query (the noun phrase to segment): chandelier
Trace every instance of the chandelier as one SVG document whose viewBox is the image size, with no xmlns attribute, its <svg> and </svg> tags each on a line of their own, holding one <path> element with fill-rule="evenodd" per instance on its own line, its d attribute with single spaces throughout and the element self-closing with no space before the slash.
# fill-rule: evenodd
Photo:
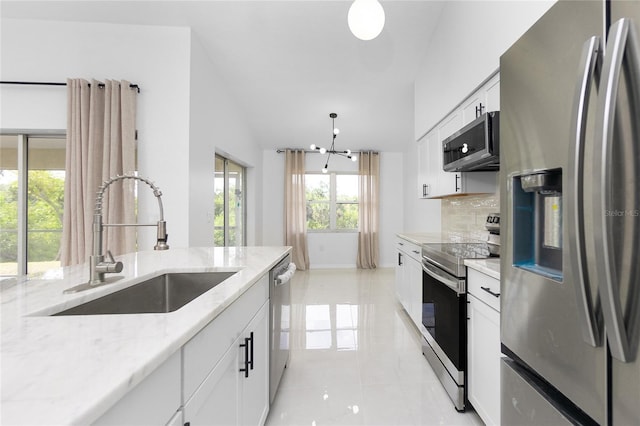
<svg viewBox="0 0 640 426">
<path fill-rule="evenodd" d="M 335 127 L 335 118 L 337 118 L 337 113 L 330 113 L 329 116 L 332 120 L 332 140 L 330 148 L 328 149 L 311 144 L 310 149 L 314 151 L 318 151 L 322 154 L 328 153 L 324 168 L 323 166 L 322 173 L 328 173 L 328 163 L 331 155 L 333 154 L 345 157 L 350 159 L 355 162 L 357 161 L 357 156 L 352 154 L 351 150 L 341 151 L 335 151 L 335 141 L 336 137 L 339 133 L 339 129 Z"/>
</svg>

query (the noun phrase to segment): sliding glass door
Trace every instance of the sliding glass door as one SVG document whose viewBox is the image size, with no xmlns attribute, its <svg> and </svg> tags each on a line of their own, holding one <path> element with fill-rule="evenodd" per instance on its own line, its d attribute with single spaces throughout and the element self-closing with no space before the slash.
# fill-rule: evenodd
<svg viewBox="0 0 640 426">
<path fill-rule="evenodd" d="M 246 225 L 246 168 L 222 156 L 216 155 L 215 160 L 215 175 L 214 182 L 215 204 L 214 231 L 214 246 L 246 246 Z"/>
<path fill-rule="evenodd" d="M 20 134 L 0 135 L 0 279 L 29 273 L 33 273 L 60 266 L 60 244 L 62 232 L 65 168 L 65 135 L 44 136 Z"/>
</svg>

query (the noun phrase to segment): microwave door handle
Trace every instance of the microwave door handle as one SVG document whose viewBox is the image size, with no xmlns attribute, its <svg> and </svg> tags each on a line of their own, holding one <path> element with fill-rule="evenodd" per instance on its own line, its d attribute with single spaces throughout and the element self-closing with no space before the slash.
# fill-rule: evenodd
<svg viewBox="0 0 640 426">
<path fill-rule="evenodd" d="M 600 93 L 596 126 L 596 147 L 594 181 L 596 185 L 593 207 L 594 219 L 601 218 L 600 222 L 594 225 L 594 242 L 596 247 L 602 249 L 603 260 L 595 263 L 609 345 L 612 356 L 623 362 L 628 362 L 631 358 L 630 342 L 625 325 L 621 303 L 619 283 L 614 281 L 613 264 L 613 242 L 608 219 L 605 212 L 612 207 L 612 195 L 610 190 L 612 183 L 612 165 L 613 135 L 615 124 L 615 113 L 618 90 L 623 61 L 625 57 L 630 67 L 629 98 L 636 103 L 635 108 L 640 107 L 640 82 L 638 78 L 640 71 L 640 47 L 633 23 L 630 19 L 623 18 L 613 24 L 609 32 Z M 631 294 L 637 294 L 637 289 L 631 289 Z"/>
<path fill-rule="evenodd" d="M 584 43 L 578 73 L 578 79 L 575 91 L 571 133 L 571 142 L 568 169 L 569 186 L 570 190 L 565 193 L 567 201 L 567 216 L 570 220 L 568 228 L 569 242 L 569 261 L 576 281 L 574 286 L 576 294 L 578 311 L 582 324 L 583 341 L 594 347 L 601 346 L 601 323 L 597 318 L 591 294 L 591 286 L 586 265 L 586 253 L 584 217 L 582 210 L 584 203 L 584 150 L 589 100 L 591 96 L 591 89 L 594 79 L 597 85 L 600 78 L 602 62 L 602 50 L 600 37 L 594 36 Z"/>
</svg>

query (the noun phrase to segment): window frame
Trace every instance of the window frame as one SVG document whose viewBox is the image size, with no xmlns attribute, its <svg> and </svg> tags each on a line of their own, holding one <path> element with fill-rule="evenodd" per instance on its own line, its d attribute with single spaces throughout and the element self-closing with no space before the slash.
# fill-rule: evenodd
<svg viewBox="0 0 640 426">
<path fill-rule="evenodd" d="M 218 174 L 222 173 L 223 185 L 223 225 L 215 226 L 215 182 L 214 185 L 214 206 L 213 235 L 214 246 L 218 246 L 215 243 L 216 237 L 215 233 L 217 229 L 222 229 L 223 235 L 223 247 L 233 247 L 246 246 L 247 238 L 247 185 L 248 169 L 245 165 L 226 156 L 221 153 L 215 153 L 214 158 L 214 179 L 218 178 Z M 236 216 L 236 222 L 241 219 L 241 244 L 237 244 L 230 246 L 230 232 L 231 226 L 229 221 L 230 217 L 230 202 L 229 183 L 230 177 L 229 162 L 242 170 L 241 188 L 240 190 L 242 195 L 241 202 L 242 204 L 240 217 Z M 223 168 L 222 172 L 218 171 L 215 165 L 216 160 L 222 161 Z M 235 228 L 238 228 L 237 222 Z"/>
<path fill-rule="evenodd" d="M 342 176 L 347 175 L 354 176 L 358 176 L 358 172 L 345 172 L 333 171 L 328 173 L 314 172 L 305 172 L 305 177 L 309 175 L 314 175 L 329 176 L 329 201 L 312 201 L 305 198 L 306 206 L 310 203 L 319 204 L 329 204 L 329 228 L 325 229 L 309 229 L 307 225 L 307 233 L 355 233 L 359 232 L 359 218 L 356 228 L 337 228 L 337 207 L 341 204 L 357 204 L 359 209 L 360 198 L 359 187 L 358 190 L 357 201 L 354 202 L 350 201 L 337 201 L 337 176 Z"/>
<path fill-rule="evenodd" d="M 17 232 L 17 268 L 16 275 L 6 275 L 0 276 L 0 281 L 9 278 L 26 276 L 30 273 L 28 269 L 28 239 L 29 235 L 28 224 L 28 161 L 29 139 L 44 139 L 48 138 L 55 139 L 66 138 L 66 130 L 61 129 L 43 130 L 19 129 L 0 129 L 0 135 L 17 136 L 17 152 L 18 193 Z"/>
</svg>

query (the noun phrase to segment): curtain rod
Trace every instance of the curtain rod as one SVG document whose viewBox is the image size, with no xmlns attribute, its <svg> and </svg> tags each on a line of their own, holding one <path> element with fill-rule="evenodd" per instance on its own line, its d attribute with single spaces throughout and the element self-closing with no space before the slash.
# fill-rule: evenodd
<svg viewBox="0 0 640 426">
<path fill-rule="evenodd" d="M 0 84 L 21 85 L 34 85 L 57 86 L 66 86 L 68 83 L 56 82 L 35 82 L 13 81 L 0 81 Z M 137 90 L 138 93 L 140 93 L 140 87 L 136 84 L 130 84 L 129 87 Z M 99 88 L 104 88 L 105 84 L 103 83 L 99 83 Z M 89 83 L 89 88 L 91 85 Z"/>
<path fill-rule="evenodd" d="M 304 149 L 296 148 L 278 148 L 277 150 L 276 148 L 276 153 L 281 154 L 287 150 L 288 149 L 292 151 L 303 151 L 308 154 L 320 154 L 320 151 L 316 150 L 313 151 Z M 350 151 L 354 154 L 360 154 L 364 151 Z M 378 154 L 378 151 L 373 151 L 373 154 Z M 325 154 L 329 153 L 328 149 L 325 153 Z M 337 151 L 337 152 L 342 153 L 342 151 Z M 332 152 L 332 154 L 335 153 L 335 152 Z"/>
</svg>

